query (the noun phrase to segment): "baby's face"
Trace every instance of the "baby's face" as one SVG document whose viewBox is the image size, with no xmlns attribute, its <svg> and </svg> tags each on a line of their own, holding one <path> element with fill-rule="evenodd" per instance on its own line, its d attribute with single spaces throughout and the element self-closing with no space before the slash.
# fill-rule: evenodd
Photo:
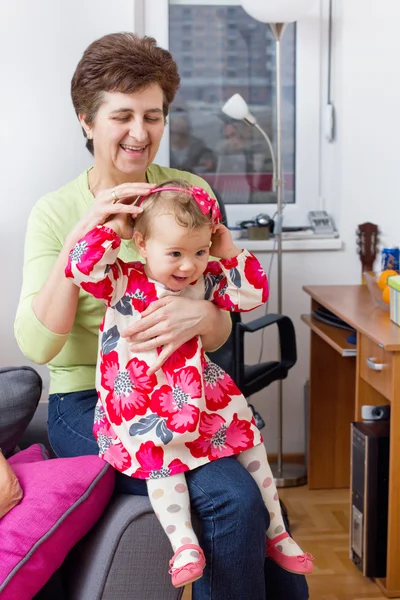
<svg viewBox="0 0 400 600">
<path fill-rule="evenodd" d="M 146 260 L 146 271 L 149 277 L 164 285 L 169 289 L 175 291 L 180 291 L 198 279 L 206 269 L 209 257 L 209 251 L 212 231 L 210 226 L 205 226 L 192 230 L 186 228 L 179 225 L 172 214 L 162 214 L 157 216 L 151 227 L 151 234 L 146 240 L 143 254 Z"/>
</svg>

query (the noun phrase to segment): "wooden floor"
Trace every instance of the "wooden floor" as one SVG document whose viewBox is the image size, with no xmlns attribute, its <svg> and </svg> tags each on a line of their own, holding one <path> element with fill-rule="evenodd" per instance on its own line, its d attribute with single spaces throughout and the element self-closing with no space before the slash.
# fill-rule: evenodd
<svg viewBox="0 0 400 600">
<path fill-rule="evenodd" d="M 349 520 L 349 490 L 333 490 L 311 491 L 306 486 L 299 488 L 279 489 L 280 496 L 287 503 L 293 536 L 303 549 L 310 552 L 315 558 L 315 571 L 308 579 L 311 600 L 381 600 L 385 598 L 380 592 L 374 582 L 363 577 L 349 558 L 348 526 Z M 190 589 L 186 589 L 182 600 L 191 600 Z"/>
</svg>

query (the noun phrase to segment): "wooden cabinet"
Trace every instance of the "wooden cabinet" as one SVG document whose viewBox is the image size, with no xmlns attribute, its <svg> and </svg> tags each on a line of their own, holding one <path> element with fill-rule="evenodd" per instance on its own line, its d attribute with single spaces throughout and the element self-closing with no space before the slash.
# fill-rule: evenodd
<svg viewBox="0 0 400 600">
<path fill-rule="evenodd" d="M 390 443 L 387 577 L 376 581 L 383 593 L 390 598 L 400 598 L 400 328 L 390 321 L 389 314 L 375 305 L 366 287 L 361 286 L 315 286 L 303 288 L 311 297 L 311 310 L 324 306 L 357 330 L 357 346 L 351 346 L 347 340 L 349 332 L 321 323 L 309 315 L 303 315 L 302 319 L 311 329 L 308 472 L 308 484 L 311 489 L 350 487 L 350 423 L 361 419 L 361 406 L 391 404 Z"/>
<path fill-rule="evenodd" d="M 386 351 L 375 342 L 371 340 L 364 334 L 360 334 L 360 339 L 358 345 L 360 356 L 359 364 L 360 366 L 360 377 L 388 400 L 392 400 L 393 357 L 393 353 Z"/>
</svg>

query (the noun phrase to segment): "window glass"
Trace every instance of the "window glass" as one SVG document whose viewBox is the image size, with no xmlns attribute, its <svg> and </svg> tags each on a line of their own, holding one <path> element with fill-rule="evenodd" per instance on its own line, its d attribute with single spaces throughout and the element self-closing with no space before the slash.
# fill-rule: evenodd
<svg viewBox="0 0 400 600">
<path fill-rule="evenodd" d="M 187 5 L 170 0 L 170 41 L 169 48 L 177 62 L 182 79 L 181 86 L 170 112 L 170 165 L 202 176 L 219 192 L 225 204 L 262 203 L 276 203 L 276 196 L 272 191 L 272 163 L 265 140 L 258 131 L 242 122 L 229 119 L 220 110 L 226 100 L 236 92 L 240 93 L 249 105 L 250 111 L 275 144 L 276 103 L 275 40 L 268 26 L 253 19 L 239 6 Z M 295 104 L 296 98 L 295 47 L 296 25 L 290 24 L 282 40 L 282 127 L 284 202 L 294 203 L 295 161 Z M 178 31 L 185 32 L 183 43 Z"/>
</svg>

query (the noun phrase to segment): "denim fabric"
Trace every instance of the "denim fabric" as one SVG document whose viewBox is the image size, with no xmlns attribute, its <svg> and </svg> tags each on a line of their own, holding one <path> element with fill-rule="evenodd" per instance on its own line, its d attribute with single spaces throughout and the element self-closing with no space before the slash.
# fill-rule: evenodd
<svg viewBox="0 0 400 600">
<path fill-rule="evenodd" d="M 202 524 L 201 544 L 206 556 L 207 562 L 203 577 L 193 584 L 193 600 L 308 600 L 308 588 L 304 577 L 286 572 L 265 557 L 265 533 L 269 523 L 269 518 L 258 489 L 253 479 L 234 457 L 228 457 L 205 465 L 186 474 L 193 509 L 198 514 Z M 49 409 L 48 428 L 50 442 L 56 455 L 62 457 L 98 453 L 97 444 L 92 434 L 93 417 L 97 396 L 95 389 L 81 392 L 62 394 L 54 394 L 49 397 Z M 117 492 L 139 495 L 147 495 L 146 482 L 117 473 Z"/>
</svg>

